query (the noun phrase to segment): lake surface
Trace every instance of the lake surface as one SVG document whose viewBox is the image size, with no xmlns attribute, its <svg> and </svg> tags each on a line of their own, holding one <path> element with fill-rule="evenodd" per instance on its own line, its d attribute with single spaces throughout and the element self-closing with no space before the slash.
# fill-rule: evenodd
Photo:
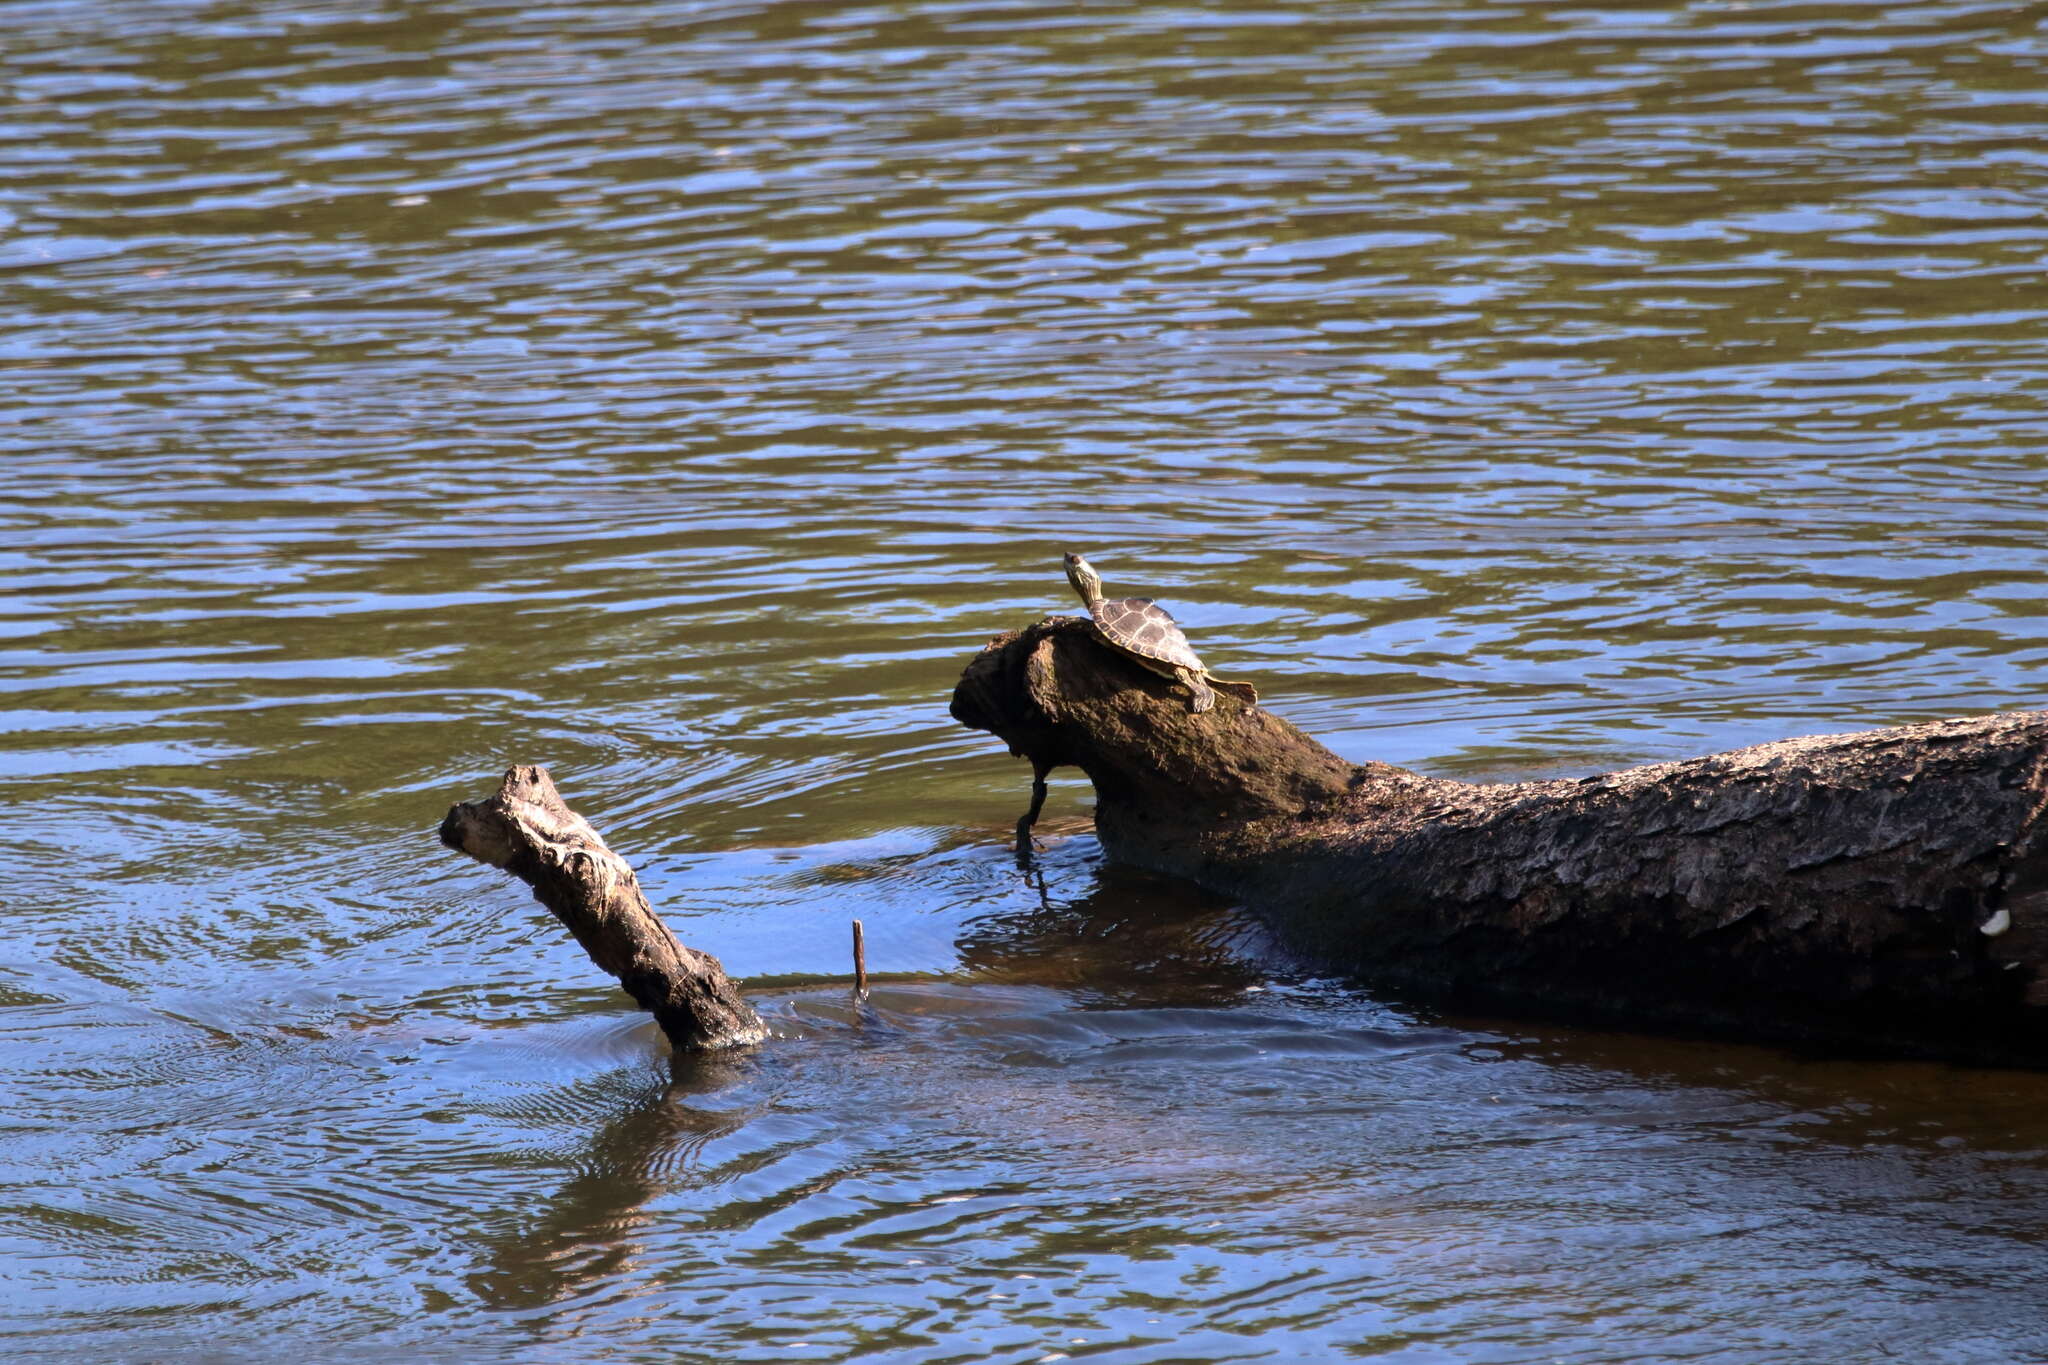
<svg viewBox="0 0 2048 1365">
<path fill-rule="evenodd" d="M 1087 551 L 1113 589 L 1169 601 L 1210 663 L 1341 752 L 1468 778 L 1588 772 L 1786 736 L 2048 704 L 2048 47 L 2037 9 L 1992 4 L 914 3 L 13 3 L 0 26 L 0 785 L 10 844 L 0 905 L 0 1340 L 24 1360 L 1267 1361 L 2009 1361 L 2048 1356 L 2048 1079 L 1431 1014 L 1289 963 L 1227 902 L 1102 863 L 1080 781 L 1056 782 L 1034 872 L 1006 851 L 1029 773 L 944 709 L 957 672 L 987 636 L 1067 605 L 1058 553 Z M 681 935 L 746 977 L 778 1037 L 752 1054 L 684 1064 L 516 884 L 439 848 L 434 824 L 515 761 L 539 761 L 624 854 Z M 881 984 L 857 1012 L 843 984 L 855 916 Z"/>
</svg>

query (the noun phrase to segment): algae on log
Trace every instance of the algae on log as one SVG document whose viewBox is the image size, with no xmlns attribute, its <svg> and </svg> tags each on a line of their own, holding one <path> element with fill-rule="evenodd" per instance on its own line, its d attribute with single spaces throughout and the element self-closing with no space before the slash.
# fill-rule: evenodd
<svg viewBox="0 0 2048 1365">
<path fill-rule="evenodd" d="M 966 669 L 951 703 L 957 721 L 993 733 L 1038 767 L 1079 766 L 1097 790 L 1096 826 L 1106 852 L 1122 861 L 1183 876 L 1242 900 L 1309 961 L 1453 1003 L 1695 1027 L 1762 1037 L 1803 1038 L 1997 1062 L 2048 1062 L 2048 842 L 2040 816 L 2048 794 L 2048 713 L 2012 713 L 1794 740 L 1579 779 L 1469 785 L 1377 763 L 1349 764 L 1285 721 L 1224 695 L 1207 715 L 1192 715 L 1175 687 L 1098 641 L 1086 621 L 1055 616 L 993 641 Z"/>
<path fill-rule="evenodd" d="M 544 768 L 515 765 L 492 796 L 454 805 L 438 830 L 442 843 L 472 858 L 512 873 L 530 886 L 536 898 L 568 928 L 596 965 L 613 975 L 636 1002 L 652 1013 L 678 1052 L 697 1052 L 761 1042 L 768 1035 L 764 1026 L 715 958 L 682 945 L 649 905 L 628 862 L 609 848 L 588 821 L 565 804 Z"/>
</svg>

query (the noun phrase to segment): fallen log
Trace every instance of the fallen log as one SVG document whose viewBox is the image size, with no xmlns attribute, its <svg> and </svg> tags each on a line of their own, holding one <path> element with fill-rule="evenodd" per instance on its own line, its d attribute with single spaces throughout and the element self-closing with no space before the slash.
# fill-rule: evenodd
<svg viewBox="0 0 2048 1365">
<path fill-rule="evenodd" d="M 1995 1062 L 2048 1063 L 2048 843 L 2040 816 L 2048 797 L 2048 713 L 2012 713 L 1797 740 L 1577 779 L 1471 785 L 1379 763 L 1349 764 L 1279 717 L 1226 694 L 1201 716 L 1165 681 L 1098 641 L 1085 620 L 1055 617 L 993 640 L 967 667 L 951 701 L 956 720 L 999 737 L 1038 772 L 1078 766 L 1096 788 L 1096 831 L 1111 858 L 1191 879 L 1245 903 L 1306 961 L 1443 1003 L 1834 1043 Z"/>
<path fill-rule="evenodd" d="M 761 1042 L 768 1031 L 714 957 L 683 946 L 649 905 L 628 862 L 607 846 L 589 822 L 564 803 L 545 768 L 515 765 L 492 796 L 454 805 L 439 828 L 440 842 L 479 861 L 512 873 L 530 886 L 535 896 L 574 936 L 596 965 L 613 975 L 633 999 L 653 1015 L 678 1052 L 698 1052 Z"/>
</svg>

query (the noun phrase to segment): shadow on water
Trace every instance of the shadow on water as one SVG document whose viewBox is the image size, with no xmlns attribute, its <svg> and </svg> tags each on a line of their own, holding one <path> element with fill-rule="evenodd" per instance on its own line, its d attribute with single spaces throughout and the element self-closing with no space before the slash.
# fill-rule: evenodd
<svg viewBox="0 0 2048 1365">
<path fill-rule="evenodd" d="M 644 1205 L 687 1184 L 687 1173 L 711 1142 L 738 1131 L 766 1108 L 766 1101 L 741 1102 L 727 1108 L 695 1104 L 743 1089 L 765 1063 L 752 1049 L 732 1055 L 670 1056 L 664 1077 L 646 1078 L 635 1072 L 636 1085 L 624 1087 L 618 1112 L 596 1129 L 568 1164 L 573 1174 L 547 1198 L 539 1213 L 496 1228 L 481 1239 L 480 1254 L 486 1265 L 466 1280 L 483 1305 L 496 1309 L 532 1309 L 572 1297 L 584 1287 L 623 1274 L 650 1249 L 639 1236 L 645 1227 Z"/>
<path fill-rule="evenodd" d="M 764 1048 L 704 1056 L 669 1055 L 660 1076 L 629 1067 L 607 1078 L 603 1088 L 616 1109 L 564 1163 L 572 1173 L 537 1212 L 496 1228 L 481 1240 L 482 1267 L 466 1280 L 482 1302 L 493 1309 L 524 1310 L 559 1302 L 624 1273 L 647 1254 L 645 1205 L 683 1190 L 727 1183 L 735 1172 L 706 1168 L 706 1151 L 774 1109 L 779 1091 L 803 1084 L 794 1073 L 843 1051 L 888 1050 L 910 1042 L 945 1053 L 992 1039 L 1005 1044 L 1020 1017 L 1027 1033 L 1072 1036 L 1060 1020 L 1069 1012 L 1115 1010 L 1158 1015 L 1228 1005 L 1265 990 L 1266 974 L 1246 952 L 1259 938 L 1257 928 L 1218 899 L 1175 880 L 1101 863 L 1091 840 L 1079 840 L 1017 871 L 1036 896 L 1037 905 L 992 913 L 969 922 L 957 942 L 964 982 L 879 982 L 867 1002 L 834 992 L 813 992 L 763 1005 L 778 1037 Z M 1082 866 L 1088 871 L 1081 893 L 1056 900 L 1053 877 L 1064 894 Z M 806 879 L 829 882 L 854 870 L 837 864 Z M 1175 1030 L 1199 1029 L 1198 1016 L 1176 1013 Z"/>
<path fill-rule="evenodd" d="M 1983 1350 L 2048 1342 L 2040 1317 L 2018 1308 L 2021 1282 L 2048 1263 L 2033 1210 L 2048 1204 L 2048 1077 L 1803 1057 L 1774 1049 L 1404 1013 L 1347 984 L 1276 976 L 1256 933 L 1226 906 L 1166 879 L 1093 864 L 1090 841 L 1068 841 L 1028 874 L 1035 901 L 970 920 L 957 937 L 964 980 L 881 980 L 863 1005 L 837 984 L 762 998 L 778 1039 L 756 1052 L 614 1073 L 611 1116 L 557 1163 L 570 1174 L 539 1206 L 485 1235 L 468 1283 L 485 1307 L 519 1314 L 567 1303 L 702 1315 L 707 1330 L 796 1358 L 851 1358 L 881 1342 L 907 1359 L 945 1359 L 937 1343 L 1012 1322 L 1022 1294 L 1054 1293 L 1074 1335 L 1148 1359 L 1236 1359 L 1220 1345 L 1249 1324 L 1302 1352 L 1406 1338 L 1429 1314 L 1386 1293 L 1392 1280 L 1424 1275 L 1450 1300 L 1537 1333 L 1536 1304 L 1605 1276 L 1641 1305 L 1613 1327 L 1617 1341 L 1651 1341 L 1657 1318 L 1690 1294 L 1727 1295 L 1757 1275 L 1780 1277 L 1790 1326 L 1753 1324 L 1733 1337 L 1761 1357 L 1827 1331 L 1828 1301 L 1859 1275 L 1901 1289 L 1973 1246 L 2002 1248 L 2004 1270 L 1960 1277 L 1932 1323 Z M 781 1296 L 722 1274 L 714 1292 L 694 1276 L 731 1258 L 773 1272 Z M 1233 1209 L 1280 1209 L 1287 1233 L 1247 1231 Z M 1818 1243 L 1800 1208 L 1830 1207 L 1837 1222 Z M 1996 1140 L 1962 1144 L 1951 1129 L 1958 1114 Z M 1075 1343 L 1043 1331 L 1018 1339 L 1037 1349 Z M 1176 1357 L 1166 1341 L 1210 1343 Z"/>
<path fill-rule="evenodd" d="M 1048 879 L 1057 873 L 1041 857 L 1018 871 L 1039 897 L 1038 907 L 997 912 L 967 924 L 956 942 L 961 966 L 982 982 L 1049 986 L 1072 993 L 1076 998 L 1105 1005 L 1226 1004 L 1261 986 L 1267 975 L 1255 964 L 1271 947 L 1258 924 L 1223 900 L 1187 883 L 1112 864 L 1096 866 L 1092 885 L 1080 894 L 1056 900 Z"/>
</svg>

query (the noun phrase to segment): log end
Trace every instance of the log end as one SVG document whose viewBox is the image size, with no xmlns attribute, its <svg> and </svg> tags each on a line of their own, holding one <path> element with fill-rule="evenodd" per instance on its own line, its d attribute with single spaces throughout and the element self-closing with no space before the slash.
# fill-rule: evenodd
<svg viewBox="0 0 2048 1365">
<path fill-rule="evenodd" d="M 515 765 L 507 770 L 497 791 L 491 796 L 453 805 L 438 830 L 441 843 L 487 865 L 510 870 L 513 859 L 523 853 L 539 853 L 545 860 L 557 862 L 575 850 L 604 850 L 603 842 L 594 829 L 564 801 L 546 768 L 538 765 Z"/>
<path fill-rule="evenodd" d="M 1187 821 L 1196 826 L 1294 816 L 1343 796 L 1353 780 L 1354 768 L 1290 724 L 1260 707 L 1252 684 L 1219 680 L 1213 706 L 1195 712 L 1188 689 L 1102 642 L 1086 619 L 1051 615 L 1025 628 L 994 637 L 968 665 L 953 695 L 950 714 L 963 725 L 993 734 L 1042 773 L 1063 765 L 1082 768 L 1096 789 L 1100 810 L 1112 808 Z"/>
</svg>

